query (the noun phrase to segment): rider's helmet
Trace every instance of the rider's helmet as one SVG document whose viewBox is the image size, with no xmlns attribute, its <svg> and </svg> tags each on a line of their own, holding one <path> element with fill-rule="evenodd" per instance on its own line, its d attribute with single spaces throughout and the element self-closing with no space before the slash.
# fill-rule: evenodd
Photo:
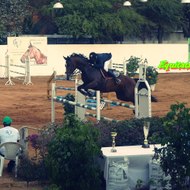
<svg viewBox="0 0 190 190">
<path fill-rule="evenodd" d="M 89 55 L 90 62 L 93 64 L 96 62 L 97 54 L 95 52 L 91 52 Z"/>
</svg>

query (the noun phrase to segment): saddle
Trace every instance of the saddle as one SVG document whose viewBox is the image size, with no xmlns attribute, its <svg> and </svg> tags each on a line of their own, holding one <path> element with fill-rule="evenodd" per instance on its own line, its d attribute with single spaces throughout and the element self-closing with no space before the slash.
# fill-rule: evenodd
<svg viewBox="0 0 190 190">
<path fill-rule="evenodd" d="M 101 74 L 102 75 L 104 79 L 111 79 L 113 77 L 111 76 L 110 76 L 108 72 L 107 72 L 103 69 L 99 69 Z"/>
<path fill-rule="evenodd" d="M 103 69 L 100 69 L 100 72 L 103 77 L 103 78 L 108 79 L 109 79 L 113 78 L 113 74 L 116 76 L 114 77 L 119 77 L 120 76 L 120 72 L 115 70 L 116 69 L 109 69 L 108 72 Z M 114 74 L 109 73 L 111 72 Z"/>
<path fill-rule="evenodd" d="M 116 78 L 120 76 L 120 72 L 115 70 L 116 69 L 108 69 L 108 72 L 103 69 L 102 66 L 99 65 L 99 66 L 92 64 L 91 64 L 95 69 L 99 70 L 101 74 L 104 79 L 109 79 Z"/>
</svg>

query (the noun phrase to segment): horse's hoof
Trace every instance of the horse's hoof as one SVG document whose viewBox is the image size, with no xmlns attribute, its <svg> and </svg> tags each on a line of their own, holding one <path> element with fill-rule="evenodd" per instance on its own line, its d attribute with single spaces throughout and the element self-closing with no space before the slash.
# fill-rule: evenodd
<svg viewBox="0 0 190 190">
<path fill-rule="evenodd" d="M 92 97 L 96 96 L 96 92 L 89 92 L 89 97 Z"/>
<path fill-rule="evenodd" d="M 96 96 L 96 92 L 93 90 L 88 90 L 88 96 L 91 97 L 92 97 Z"/>
<path fill-rule="evenodd" d="M 85 96 L 88 96 L 88 93 L 84 90 L 83 89 L 78 91 Z"/>
</svg>

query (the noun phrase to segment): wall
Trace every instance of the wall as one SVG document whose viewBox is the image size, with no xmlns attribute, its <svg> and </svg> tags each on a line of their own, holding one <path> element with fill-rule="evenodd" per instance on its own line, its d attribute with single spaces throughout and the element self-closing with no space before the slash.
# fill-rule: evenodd
<svg viewBox="0 0 190 190">
<path fill-rule="evenodd" d="M 70 45 L 48 45 L 47 51 L 48 59 L 48 66 L 31 66 L 31 76 L 47 76 L 52 74 L 55 69 L 58 75 L 65 75 L 65 62 L 62 56 L 68 56 L 74 53 L 79 53 L 83 54 L 88 57 L 89 53 L 93 51 L 98 53 L 103 52 L 112 52 L 112 62 L 117 63 L 123 63 L 124 60 L 130 58 L 130 56 L 135 56 L 140 57 L 143 59 L 147 58 L 149 65 L 157 67 L 161 60 L 167 60 L 170 62 L 177 62 L 175 61 L 188 62 L 188 44 L 112 44 L 104 45 L 100 44 Z M 5 65 L 5 54 L 7 50 L 7 46 L 3 44 L 0 48 L 0 64 Z M 4 68 L 0 66 L 0 76 L 2 77 L 4 72 Z M 185 72 L 183 71 L 174 70 L 170 72 Z M 163 72 L 162 70 L 158 72 Z"/>
</svg>

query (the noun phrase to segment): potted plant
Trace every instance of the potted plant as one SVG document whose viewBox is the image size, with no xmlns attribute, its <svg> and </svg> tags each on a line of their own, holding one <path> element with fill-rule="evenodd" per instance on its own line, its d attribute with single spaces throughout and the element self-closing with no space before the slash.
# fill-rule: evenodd
<svg viewBox="0 0 190 190">
<path fill-rule="evenodd" d="M 158 77 L 158 73 L 155 67 L 151 66 L 148 66 L 146 69 L 146 79 L 149 84 L 152 91 L 156 90 L 155 89 L 155 84 L 157 83 Z"/>
<path fill-rule="evenodd" d="M 139 68 L 139 64 L 142 60 L 140 58 L 133 56 L 132 56 L 127 60 L 126 61 L 126 65 L 127 73 L 129 77 L 134 77 L 134 75 L 135 75 L 138 68 Z"/>
</svg>

